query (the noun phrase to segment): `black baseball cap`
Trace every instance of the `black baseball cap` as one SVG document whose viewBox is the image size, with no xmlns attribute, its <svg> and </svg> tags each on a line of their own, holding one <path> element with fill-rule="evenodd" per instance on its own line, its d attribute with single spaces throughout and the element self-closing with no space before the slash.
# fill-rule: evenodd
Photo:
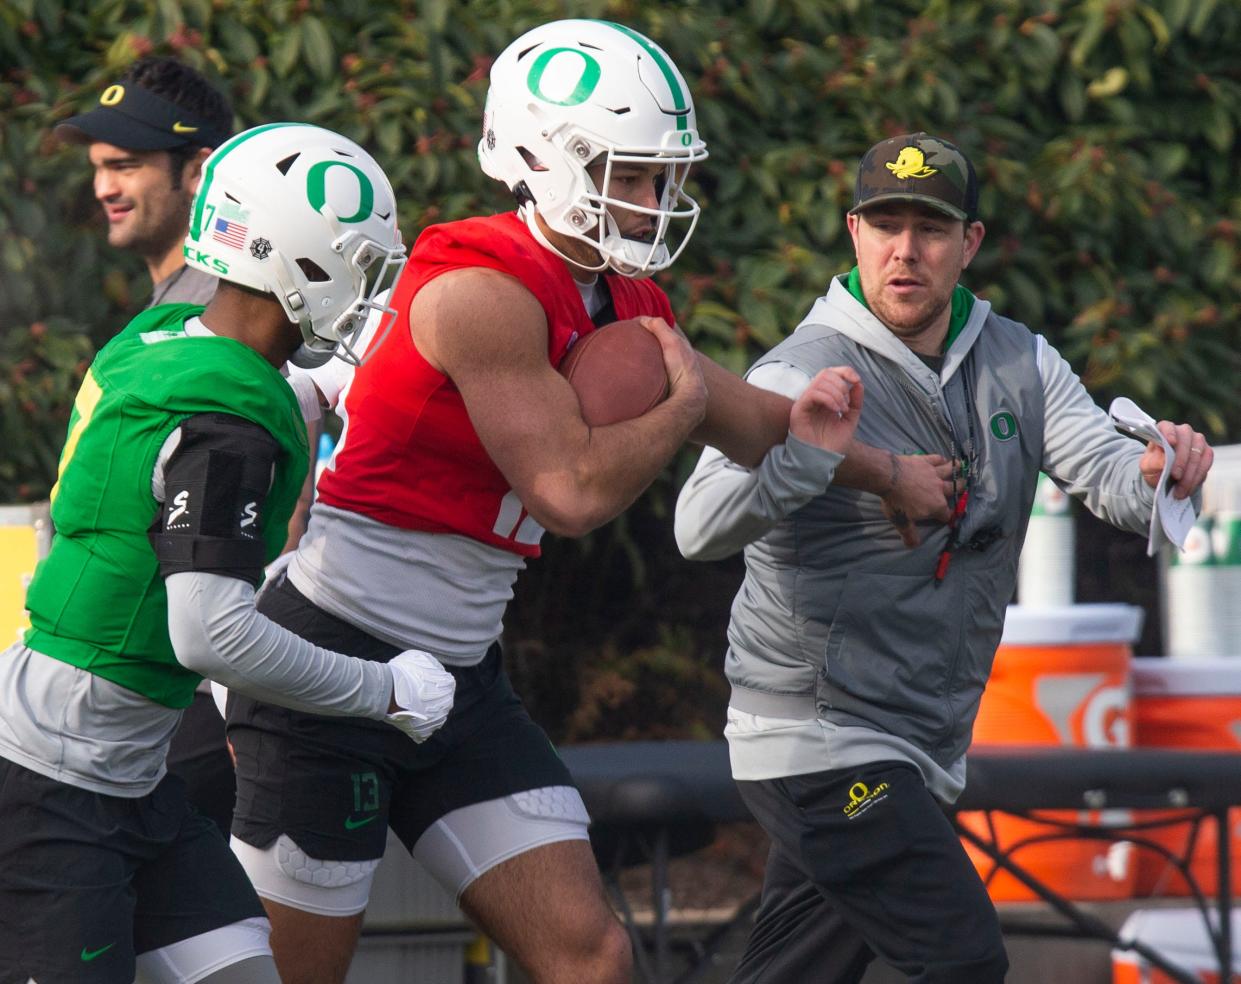
<svg viewBox="0 0 1241 984">
<path fill-rule="evenodd" d="M 188 145 L 216 148 L 230 136 L 194 114 L 151 92 L 131 80 L 111 84 L 100 96 L 97 105 L 88 112 L 69 118 L 55 127 L 54 133 L 58 138 L 75 143 L 101 142 L 130 150 L 167 150 Z"/>
<path fill-rule="evenodd" d="M 857 174 L 852 214 L 882 202 L 911 202 L 927 205 L 959 220 L 970 222 L 976 220 L 978 208 L 978 183 L 973 165 L 960 149 L 944 139 L 921 132 L 889 138 L 874 145 L 863 158 Z"/>
</svg>

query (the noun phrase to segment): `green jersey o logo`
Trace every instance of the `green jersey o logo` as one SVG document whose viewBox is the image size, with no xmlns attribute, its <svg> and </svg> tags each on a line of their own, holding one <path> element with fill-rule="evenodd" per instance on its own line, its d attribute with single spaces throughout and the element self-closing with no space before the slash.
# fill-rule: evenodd
<svg viewBox="0 0 1241 984">
<path fill-rule="evenodd" d="M 993 435 L 1000 441 L 1008 441 L 1017 435 L 1018 428 L 1015 416 L 1010 411 L 998 411 L 991 416 L 989 426 Z"/>
<path fill-rule="evenodd" d="M 349 216 L 337 216 L 342 223 L 354 223 L 363 221 L 372 214 L 374 202 L 374 187 L 365 173 L 355 166 L 344 161 L 329 160 L 316 163 L 309 170 L 307 176 L 307 196 L 312 207 L 317 211 L 321 211 L 326 202 L 326 174 L 331 167 L 343 167 L 356 176 L 359 186 L 359 204 L 356 212 Z"/>
<path fill-rule="evenodd" d="M 545 102 L 561 106 L 574 106 L 585 102 L 591 95 L 597 86 L 601 73 L 600 65 L 592 56 L 576 48 L 564 47 L 550 48 L 541 54 L 534 62 L 527 77 L 527 84 L 530 91 L 535 97 Z M 582 70 L 576 85 L 565 99 L 554 99 L 543 92 L 541 86 L 543 74 L 553 58 L 562 53 L 574 54 L 582 59 Z"/>
</svg>

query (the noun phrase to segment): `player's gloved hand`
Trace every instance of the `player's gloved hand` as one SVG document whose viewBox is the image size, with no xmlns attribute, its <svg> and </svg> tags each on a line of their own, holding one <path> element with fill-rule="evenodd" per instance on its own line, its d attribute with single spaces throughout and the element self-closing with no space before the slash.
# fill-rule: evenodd
<svg viewBox="0 0 1241 984">
<path fill-rule="evenodd" d="M 388 663 L 393 676 L 393 701 L 398 708 L 387 714 L 385 720 L 405 733 L 417 743 L 424 741 L 446 722 L 452 707 L 455 689 L 455 678 L 430 654 L 417 650 L 408 650 L 399 654 Z"/>
</svg>

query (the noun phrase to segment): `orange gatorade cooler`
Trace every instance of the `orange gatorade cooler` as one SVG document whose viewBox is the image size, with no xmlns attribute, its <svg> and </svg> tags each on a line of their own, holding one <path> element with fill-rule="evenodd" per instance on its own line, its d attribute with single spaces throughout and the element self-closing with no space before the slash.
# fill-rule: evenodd
<svg viewBox="0 0 1241 984">
<path fill-rule="evenodd" d="M 1241 750 L 1241 660 L 1225 658 L 1184 661 L 1159 658 L 1143 658 L 1133 660 L 1134 746 L 1210 750 Z M 1171 865 L 1153 851 L 1138 851 L 1136 891 L 1138 895 L 1189 895 L 1188 886 Z M 1212 820 L 1201 825 L 1190 866 L 1192 874 L 1207 895 L 1217 892 L 1217 833 Z M 1241 899 L 1241 809 L 1228 812 L 1233 863 L 1232 892 Z M 1145 835 L 1182 857 L 1191 831 L 1188 824 L 1145 831 Z M 1138 818 L 1154 819 L 1159 814 L 1145 813 Z"/>
<path fill-rule="evenodd" d="M 1194 974 L 1205 984 L 1221 984 L 1220 968 L 1201 915 L 1197 910 L 1168 909 L 1164 910 L 1137 910 L 1130 915 L 1120 930 L 1120 937 L 1127 941 L 1136 940 L 1151 947 L 1181 968 Z M 1113 949 L 1112 954 L 1113 984 L 1175 984 L 1174 980 L 1133 951 Z M 1233 909 L 1231 919 L 1233 940 L 1241 939 L 1241 911 Z M 1241 954 L 1233 957 L 1231 984 L 1241 984 Z"/>
<path fill-rule="evenodd" d="M 1131 702 L 1130 673 L 1132 646 L 1140 631 L 1144 612 L 1138 607 L 1119 604 L 1095 604 L 1034 608 L 1010 605 L 1001 642 L 974 728 L 975 744 L 1061 745 L 1075 747 L 1130 747 Z M 1125 842 L 1078 839 L 1036 843 L 1018 848 L 1013 859 L 1054 890 L 1073 899 L 1111 899 L 1131 896 L 1134 877 L 1131 845 Z M 1036 896 L 980 852 L 965 846 L 996 901 L 1033 900 Z M 1057 832 L 1054 826 L 997 814 L 993 818 L 994 835 L 1000 849 L 1013 849 L 1020 841 Z M 1075 823 L 1128 820 L 1127 811 L 1046 811 L 1049 818 Z M 959 820 L 985 837 L 988 830 L 983 814 L 962 813 Z"/>
</svg>

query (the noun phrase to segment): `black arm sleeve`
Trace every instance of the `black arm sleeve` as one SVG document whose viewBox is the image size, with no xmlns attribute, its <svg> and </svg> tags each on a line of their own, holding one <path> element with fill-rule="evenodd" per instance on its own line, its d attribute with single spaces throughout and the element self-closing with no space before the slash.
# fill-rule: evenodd
<svg viewBox="0 0 1241 984">
<path fill-rule="evenodd" d="M 279 450 L 276 440 L 262 427 L 236 416 L 209 412 L 189 417 L 180 425 L 181 440 L 166 462 L 164 476 L 165 502 L 150 534 L 163 577 L 186 571 L 214 573 L 258 584 L 262 576 L 266 552 L 262 534 L 265 503 Z"/>
</svg>

